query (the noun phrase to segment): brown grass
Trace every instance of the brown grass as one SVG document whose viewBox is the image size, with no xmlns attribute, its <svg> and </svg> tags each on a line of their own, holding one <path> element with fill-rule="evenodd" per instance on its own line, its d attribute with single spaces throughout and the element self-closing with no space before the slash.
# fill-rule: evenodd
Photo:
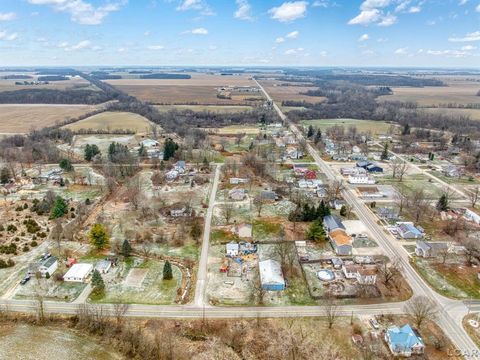
<svg viewBox="0 0 480 360">
<path fill-rule="evenodd" d="M 38 129 L 82 115 L 95 110 L 96 106 L 84 105 L 47 105 L 25 104 L 17 105 L 0 105 L 0 133 L 26 133 L 33 129 Z"/>
<path fill-rule="evenodd" d="M 262 80 L 260 82 L 267 92 L 275 101 L 280 102 L 289 100 L 294 101 L 305 101 L 311 103 L 316 103 L 321 102 L 326 100 L 326 97 L 314 96 L 310 96 L 300 94 L 309 90 L 316 90 L 318 87 L 310 86 L 303 86 L 307 84 L 302 84 L 302 86 L 296 86 L 300 84 L 294 83 L 288 83 L 291 85 L 296 85 L 294 86 L 280 86 L 288 82 L 273 80 Z"/>
<path fill-rule="evenodd" d="M 139 78 L 130 79 L 108 80 L 107 82 L 115 86 L 119 85 L 120 86 L 211 86 L 215 87 L 226 86 L 255 86 L 255 83 L 249 75 L 230 76 L 226 76 L 207 74 L 190 73 L 192 79 L 137 79 Z"/>
<path fill-rule="evenodd" d="M 47 89 L 64 90 L 78 86 L 82 86 L 82 90 L 83 89 L 89 88 L 90 83 L 82 78 L 75 78 L 63 81 L 50 82 L 49 84 L 43 85 L 15 85 L 15 82 L 20 81 L 20 82 L 27 81 L 37 81 L 38 75 L 28 74 L 27 75 L 33 76 L 33 79 L 19 80 L 12 80 L 0 79 L 0 92 L 7 91 L 13 91 L 25 89 Z M 0 73 L 0 78 L 8 74 L 5 73 Z"/>
</svg>

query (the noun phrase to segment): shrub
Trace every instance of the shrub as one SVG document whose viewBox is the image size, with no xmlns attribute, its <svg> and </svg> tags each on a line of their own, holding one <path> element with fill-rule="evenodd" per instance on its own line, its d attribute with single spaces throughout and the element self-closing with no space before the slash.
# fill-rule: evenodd
<svg viewBox="0 0 480 360">
<path fill-rule="evenodd" d="M 46 238 L 47 236 L 48 235 L 44 232 L 40 232 L 42 233 L 38 233 L 38 236 L 41 238 Z"/>
<path fill-rule="evenodd" d="M 24 225 L 26 225 L 27 231 L 32 234 L 39 232 L 41 229 L 41 228 L 36 221 L 32 219 L 29 219 L 24 221 Z"/>
<path fill-rule="evenodd" d="M 27 252 L 31 249 L 26 245 L 24 245 L 22 249 L 23 252 Z"/>
<path fill-rule="evenodd" d="M 13 267 L 15 265 L 14 261 L 10 259 L 6 262 L 2 259 L 0 259 L 0 269 L 4 268 Z"/>
<path fill-rule="evenodd" d="M 13 232 L 17 231 L 17 227 L 15 225 L 11 224 L 10 223 L 7 227 L 7 231 L 12 232 Z"/>
<path fill-rule="evenodd" d="M 38 245 L 37 241 L 33 240 L 32 242 L 31 240 L 30 246 L 34 247 L 38 246 Z"/>
<path fill-rule="evenodd" d="M 3 225 L 0 225 L 0 231 L 5 231 L 5 229 Z"/>
</svg>

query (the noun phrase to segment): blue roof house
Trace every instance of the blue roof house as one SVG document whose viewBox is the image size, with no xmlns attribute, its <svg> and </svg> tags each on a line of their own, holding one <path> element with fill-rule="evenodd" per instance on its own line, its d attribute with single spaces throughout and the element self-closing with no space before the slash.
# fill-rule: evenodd
<svg viewBox="0 0 480 360">
<path fill-rule="evenodd" d="M 383 172 L 383 168 L 377 165 L 372 163 L 372 164 L 366 166 L 366 170 L 369 172 L 375 172 L 379 173 Z"/>
<path fill-rule="evenodd" d="M 397 230 L 400 236 L 404 239 L 421 239 L 424 237 L 424 233 L 419 229 L 415 227 L 413 223 L 405 222 L 401 222 L 403 223 L 397 223 Z"/>
<path fill-rule="evenodd" d="M 424 354 L 425 345 L 423 341 L 419 335 L 412 328 L 408 323 L 402 327 L 394 326 L 386 330 L 385 335 L 385 340 L 394 356 L 398 356 L 409 357 L 413 355 Z"/>
</svg>

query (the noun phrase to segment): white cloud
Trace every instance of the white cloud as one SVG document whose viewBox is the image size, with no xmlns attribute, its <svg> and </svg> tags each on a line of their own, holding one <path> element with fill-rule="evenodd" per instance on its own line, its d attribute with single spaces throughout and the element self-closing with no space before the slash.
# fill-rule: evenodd
<svg viewBox="0 0 480 360">
<path fill-rule="evenodd" d="M 155 50 L 160 50 L 164 49 L 164 46 L 160 45 L 151 45 L 147 47 L 150 50 L 157 51 Z"/>
<path fill-rule="evenodd" d="M 451 42 L 467 42 L 480 41 L 480 31 L 474 31 L 476 32 L 468 33 L 463 37 L 452 37 L 448 39 Z"/>
<path fill-rule="evenodd" d="M 460 0 L 459 2 L 459 6 L 465 5 L 469 0 Z"/>
<path fill-rule="evenodd" d="M 123 47 L 119 48 L 117 50 L 118 53 L 123 53 L 127 51 L 127 49 Z"/>
<path fill-rule="evenodd" d="M 61 43 L 60 43 L 56 46 L 60 48 L 64 48 L 68 47 L 68 42 L 63 42 Z"/>
<path fill-rule="evenodd" d="M 404 47 L 405 48 L 399 48 L 394 51 L 394 54 L 400 55 L 404 55 L 408 53 L 408 48 Z"/>
<path fill-rule="evenodd" d="M 16 19 L 16 14 L 14 12 L 10 12 L 8 13 L 0 13 L 0 21 L 10 21 Z"/>
<path fill-rule="evenodd" d="M 96 7 L 90 3 L 80 0 L 28 0 L 29 3 L 35 5 L 46 5 L 51 7 L 58 12 L 65 12 L 71 15 L 71 21 L 84 25 L 96 25 L 101 24 L 106 16 L 113 12 L 120 10 L 120 8 L 128 2 L 128 0 L 123 0 L 116 2 L 111 2 L 101 6 Z"/>
<path fill-rule="evenodd" d="M 421 12 L 421 7 L 419 6 L 413 6 L 409 8 L 408 12 L 411 13 L 417 13 Z"/>
<path fill-rule="evenodd" d="M 322 57 L 324 57 L 328 56 L 328 53 L 326 51 L 322 51 L 318 54 Z"/>
<path fill-rule="evenodd" d="M 393 25 L 397 21 L 397 17 L 389 12 L 385 13 L 385 9 L 390 5 L 395 2 L 391 0 L 365 0 L 360 7 L 360 13 L 355 17 L 351 19 L 348 23 L 350 25 L 362 25 L 367 26 L 371 24 L 375 24 L 379 26 L 384 26 L 384 27 Z M 396 7 L 402 9 L 404 5 L 402 3 Z M 408 2 L 411 0 L 407 0 Z"/>
<path fill-rule="evenodd" d="M 201 11 L 201 14 L 206 16 L 215 15 L 215 14 L 204 0 L 182 0 L 182 1 L 178 7 L 177 6 L 177 11 L 183 11 L 194 10 Z"/>
<path fill-rule="evenodd" d="M 18 33 L 9 33 L 5 31 L 0 31 L 0 41 L 13 41 L 17 39 L 18 37 Z"/>
<path fill-rule="evenodd" d="M 392 25 L 396 23 L 397 22 L 397 18 L 396 16 L 391 14 L 387 14 L 387 15 L 382 18 L 382 19 L 378 24 L 378 26 L 382 26 L 387 27 Z"/>
<path fill-rule="evenodd" d="M 317 0 L 313 2 L 312 6 L 315 7 L 321 7 L 326 8 L 332 5 L 330 3 L 328 0 Z"/>
<path fill-rule="evenodd" d="M 476 8 L 475 10 L 478 12 L 480 12 L 480 3 Z"/>
<path fill-rule="evenodd" d="M 391 4 L 391 0 L 366 0 L 361 4 L 360 9 L 363 10 L 368 10 L 380 8 L 384 8 Z"/>
<path fill-rule="evenodd" d="M 347 23 L 350 25 L 368 25 L 372 23 L 375 23 L 379 21 L 381 17 L 381 12 L 377 9 L 373 9 L 369 10 L 364 10 L 360 12 L 360 14 L 353 18 Z"/>
<path fill-rule="evenodd" d="M 361 42 L 369 40 L 369 35 L 367 34 L 363 34 L 363 36 L 362 34 L 358 40 L 359 41 Z"/>
<path fill-rule="evenodd" d="M 144 32 L 144 36 L 147 37 L 151 35 L 151 32 L 147 30 L 147 31 Z"/>
<path fill-rule="evenodd" d="M 281 37 L 277 37 L 279 38 L 276 38 L 275 42 L 277 43 L 281 43 L 285 42 L 285 38 Z"/>
<path fill-rule="evenodd" d="M 247 0 L 236 0 L 236 3 L 238 7 L 234 14 L 234 17 L 241 20 L 245 20 L 249 21 L 253 20 L 253 18 L 251 14 L 251 6 Z"/>
<path fill-rule="evenodd" d="M 290 22 L 295 20 L 301 18 L 305 17 L 307 11 L 308 1 L 293 1 L 291 2 L 285 2 L 278 7 L 271 8 L 268 12 L 271 16 L 271 18 L 277 20 L 281 22 Z"/>
<path fill-rule="evenodd" d="M 429 50 L 428 49 L 427 54 L 437 56 L 441 56 L 459 58 L 461 58 L 472 55 L 469 52 L 456 50 Z"/>
<path fill-rule="evenodd" d="M 476 49 L 478 47 L 471 45 L 468 45 L 461 47 L 461 50 L 464 51 L 471 51 Z"/>
<path fill-rule="evenodd" d="M 289 49 L 285 51 L 285 55 L 293 55 L 304 51 L 304 48 L 300 48 L 302 47 L 294 49 Z"/>
<path fill-rule="evenodd" d="M 75 51 L 87 49 L 91 48 L 91 42 L 88 40 L 83 40 L 76 44 L 71 46 L 64 47 L 65 51 Z"/>
<path fill-rule="evenodd" d="M 197 28 L 183 32 L 183 34 L 201 35 L 208 35 L 208 33 L 209 33 L 207 29 L 200 27 L 202 28 Z"/>
<path fill-rule="evenodd" d="M 293 39 L 299 38 L 298 37 L 300 33 L 298 32 L 300 31 L 293 31 L 289 33 L 286 36 L 286 38 Z"/>
</svg>

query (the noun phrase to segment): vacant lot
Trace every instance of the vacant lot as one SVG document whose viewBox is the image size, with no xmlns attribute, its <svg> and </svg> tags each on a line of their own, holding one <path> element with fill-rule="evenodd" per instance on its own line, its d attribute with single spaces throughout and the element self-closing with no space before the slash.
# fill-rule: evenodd
<svg viewBox="0 0 480 360">
<path fill-rule="evenodd" d="M 54 105 L 32 104 L 5 105 L 0 104 L 0 133 L 26 133 L 33 129 L 38 129 L 68 120 L 93 111 L 95 110 L 95 106 L 85 105 Z"/>
<path fill-rule="evenodd" d="M 366 132 L 370 131 L 374 134 L 383 134 L 387 133 L 391 125 L 387 123 L 379 121 L 362 120 L 350 119 L 320 119 L 318 120 L 308 120 L 302 121 L 302 124 L 307 125 L 312 125 L 322 130 L 336 126 L 344 126 L 347 130 L 349 126 L 356 126 L 359 132 Z"/>
<path fill-rule="evenodd" d="M 264 87 L 266 91 L 275 101 L 279 102 L 291 100 L 292 101 L 305 101 L 311 103 L 317 103 L 326 100 L 326 97 L 312 96 L 302 95 L 301 93 L 305 92 L 309 90 L 316 90 L 318 87 L 310 86 L 297 86 L 300 84 L 292 83 L 288 83 L 283 81 L 271 80 L 263 80 L 259 82 Z M 286 83 L 289 86 L 285 86 Z"/>
<path fill-rule="evenodd" d="M 88 118 L 72 124 L 65 126 L 73 131 L 77 131 L 81 129 L 106 130 L 124 130 L 126 129 L 133 130 L 137 133 L 148 133 L 152 123 L 148 120 L 140 115 L 127 112 L 102 112 L 104 113 L 97 114 Z"/>
<path fill-rule="evenodd" d="M 236 113 L 253 110 L 253 106 L 231 105 L 227 105 L 223 106 L 219 105 L 158 105 L 154 107 L 161 112 L 167 112 L 173 110 L 181 111 L 184 110 L 189 110 L 197 112 L 207 111 L 217 113 Z"/>
<path fill-rule="evenodd" d="M 392 88 L 394 95 L 380 96 L 377 101 L 391 101 L 414 102 L 423 107 L 438 106 L 442 104 L 453 104 L 451 103 L 461 104 L 480 103 L 480 96 L 476 96 L 476 94 L 480 89 L 480 84 L 467 82 L 453 82 L 444 87 L 426 87 L 422 88 L 402 87 L 396 87 Z"/>
</svg>

